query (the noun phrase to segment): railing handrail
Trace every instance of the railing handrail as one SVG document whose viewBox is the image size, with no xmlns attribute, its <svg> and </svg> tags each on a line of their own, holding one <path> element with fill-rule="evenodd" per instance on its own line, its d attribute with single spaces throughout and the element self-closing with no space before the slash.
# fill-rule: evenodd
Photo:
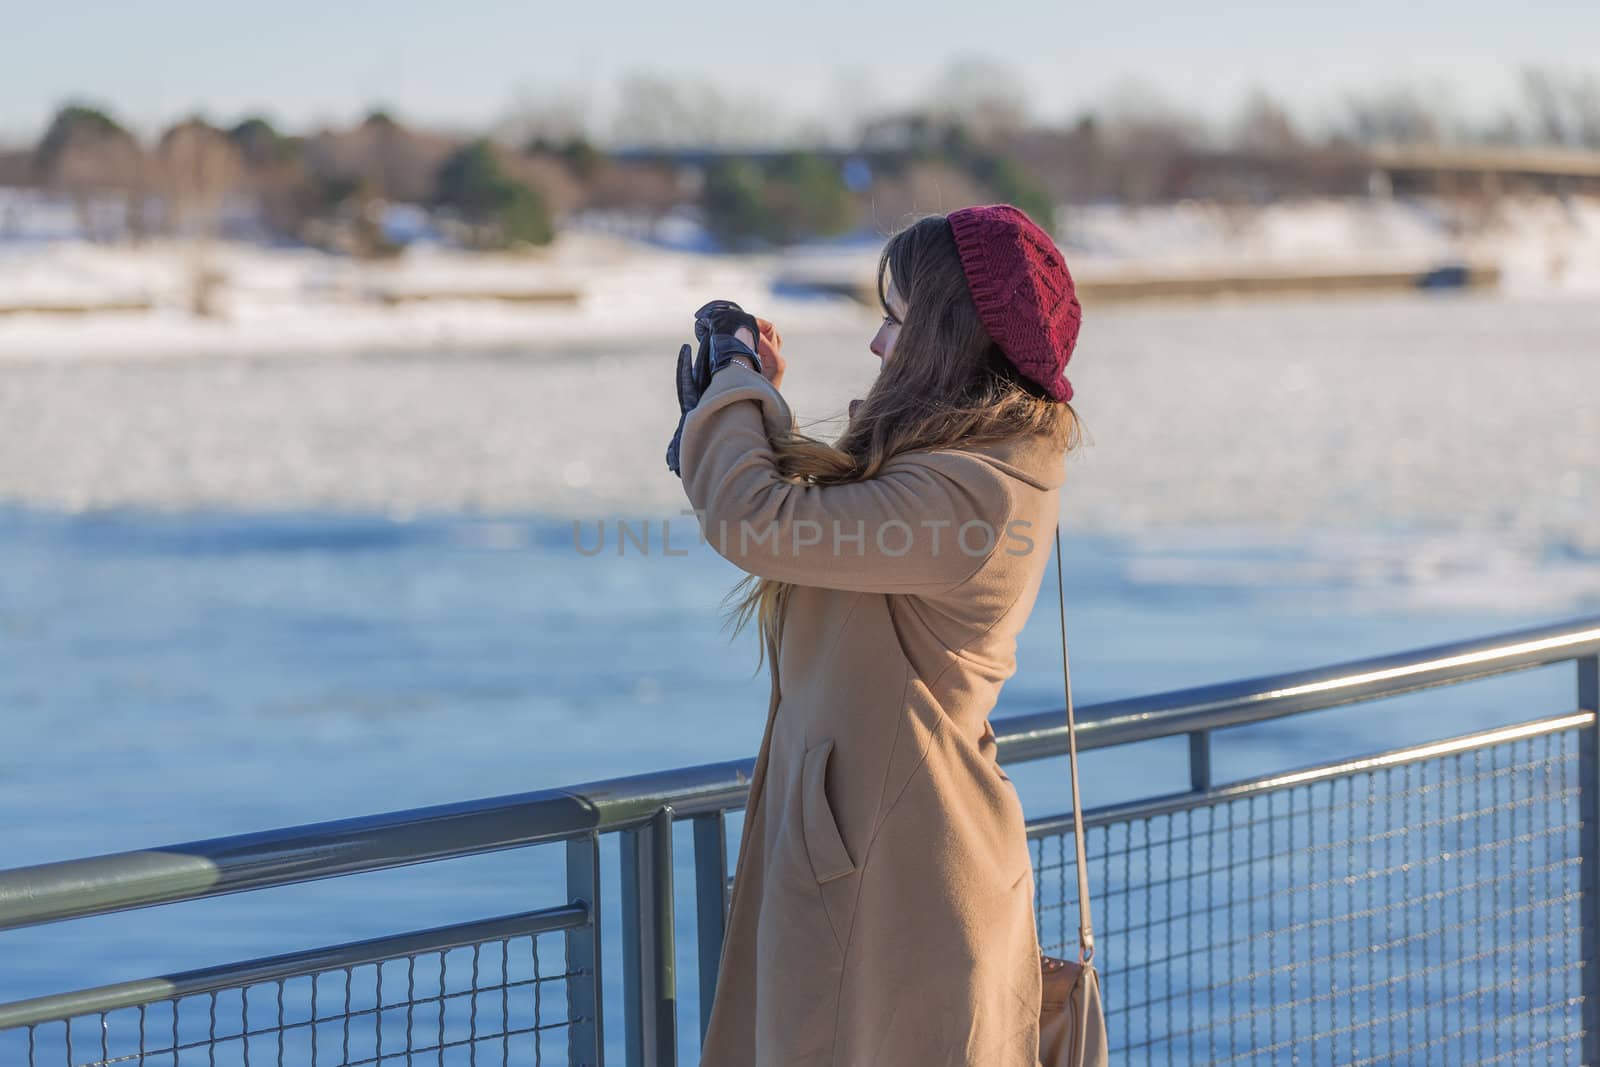
<svg viewBox="0 0 1600 1067">
<path fill-rule="evenodd" d="M 1578 617 L 1563 622 L 1324 666 L 1099 703 L 1075 709 L 1079 751 L 1263 721 L 1555 664 L 1600 654 L 1600 615 Z M 1004 761 L 1024 761 L 1066 753 L 1065 707 L 1005 718 L 1006 729 L 997 739 L 997 751 Z"/>
<path fill-rule="evenodd" d="M 754 757 L 523 793 L 336 820 L 175 845 L 0 870 L 0 930 L 546 843 L 638 826 L 666 805 L 680 818 L 739 807 L 747 793 Z M 1298 671 L 1075 707 L 1080 751 L 1261 721 L 1600 654 L 1600 615 L 1549 625 Z M 996 720 L 998 753 L 1004 763 L 1064 754 L 1067 742 L 1063 708 Z"/>
</svg>

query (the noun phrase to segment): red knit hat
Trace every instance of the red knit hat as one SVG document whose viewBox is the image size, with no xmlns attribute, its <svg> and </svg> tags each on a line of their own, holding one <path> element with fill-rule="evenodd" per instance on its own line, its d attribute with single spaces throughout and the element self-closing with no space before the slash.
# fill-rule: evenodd
<svg viewBox="0 0 1600 1067">
<path fill-rule="evenodd" d="M 947 214 L 970 291 L 984 328 L 1021 375 L 1041 385 L 1053 400 L 1069 401 L 1074 392 L 1063 372 L 1075 346 L 1081 321 L 1081 308 L 1064 258 L 1048 234 L 1016 206 L 1000 203 L 959 209 Z"/>
</svg>

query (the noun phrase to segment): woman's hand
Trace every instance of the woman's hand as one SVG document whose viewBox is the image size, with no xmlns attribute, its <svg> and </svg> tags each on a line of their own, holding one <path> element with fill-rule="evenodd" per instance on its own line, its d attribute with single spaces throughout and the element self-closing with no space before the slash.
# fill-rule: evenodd
<svg viewBox="0 0 1600 1067">
<path fill-rule="evenodd" d="M 754 347 L 761 360 L 764 374 L 775 388 L 780 387 L 786 367 L 786 362 L 781 355 L 782 338 L 773 323 L 756 316 L 759 332 L 759 336 Z"/>
</svg>

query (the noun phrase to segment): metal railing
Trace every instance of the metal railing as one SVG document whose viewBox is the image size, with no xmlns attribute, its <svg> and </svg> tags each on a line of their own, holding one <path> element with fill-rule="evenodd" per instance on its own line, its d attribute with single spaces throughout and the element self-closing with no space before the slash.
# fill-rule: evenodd
<svg viewBox="0 0 1600 1067">
<path fill-rule="evenodd" d="M 1113 1063 L 1492 1063 L 1600 1063 L 1600 878 L 1600 617 L 1316 669 L 1077 708 L 1080 751 L 1187 734 L 1190 789 L 1083 812 Z M 0 1064 L 223 1063 L 351 1064 L 604 1062 L 600 934 L 601 834 L 619 834 L 624 1038 L 628 1064 L 675 1064 L 677 1035 L 671 832 L 676 819 L 693 822 L 701 1033 L 713 999 L 728 899 L 727 813 L 744 805 L 753 758 L 502 797 L 0 871 L 0 930 L 549 843 L 566 844 L 566 899 L 539 910 L 0 1005 Z M 1221 729 L 1559 663 L 1575 665 L 1576 706 L 1547 717 L 1374 755 L 1219 785 L 1211 780 L 1210 734 Z M 1071 813 L 1030 820 L 1041 944 L 1055 955 L 1077 954 Z M 1066 754 L 1065 714 L 1052 710 L 998 721 L 1000 759 L 1007 763 Z M 560 966 L 541 966 L 541 938 L 560 943 Z"/>
</svg>

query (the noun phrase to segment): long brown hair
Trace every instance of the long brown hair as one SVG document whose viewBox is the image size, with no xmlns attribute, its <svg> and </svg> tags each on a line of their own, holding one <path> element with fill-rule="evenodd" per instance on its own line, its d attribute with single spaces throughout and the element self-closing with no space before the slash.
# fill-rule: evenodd
<svg viewBox="0 0 1600 1067">
<path fill-rule="evenodd" d="M 891 458 L 905 451 L 987 443 L 1043 432 L 1065 453 L 1081 441 L 1079 419 L 1069 403 L 1050 400 L 1036 384 L 1019 376 L 984 329 L 970 294 L 947 216 L 934 213 L 921 217 L 888 238 L 877 266 L 877 297 L 887 315 L 894 316 L 887 299 L 891 280 L 907 306 L 892 354 L 857 407 L 842 435 L 832 444 L 783 428 L 770 438 L 781 477 L 796 483 L 827 485 L 873 478 Z M 792 583 L 746 574 L 723 599 L 739 598 L 726 616 L 735 637 L 753 617 L 760 621 L 761 650 L 756 670 L 770 653 L 776 659 L 779 624 Z"/>
</svg>

